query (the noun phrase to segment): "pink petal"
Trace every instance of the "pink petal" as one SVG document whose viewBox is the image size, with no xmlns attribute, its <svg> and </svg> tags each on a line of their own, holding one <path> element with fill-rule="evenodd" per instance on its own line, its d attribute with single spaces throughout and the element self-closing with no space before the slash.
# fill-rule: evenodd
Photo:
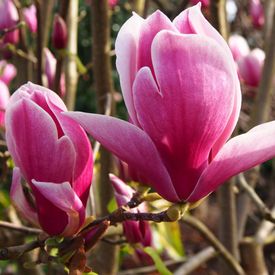
<svg viewBox="0 0 275 275">
<path fill-rule="evenodd" d="M 28 82 L 27 84 L 21 86 L 12 96 L 10 100 L 10 105 L 12 105 L 16 102 L 24 98 L 29 98 L 34 101 L 39 105 L 43 105 L 42 108 L 44 107 L 45 103 L 42 104 L 41 101 L 46 98 L 53 104 L 61 109 L 61 110 L 66 111 L 67 109 L 64 103 L 58 95 L 49 89 L 39 85 L 33 84 L 32 82 Z"/>
<path fill-rule="evenodd" d="M 11 188 L 10 193 L 11 200 L 13 204 L 17 210 L 26 220 L 30 221 L 34 225 L 39 227 L 38 217 L 36 212 L 32 206 L 31 208 L 31 206 L 27 200 L 22 187 L 21 180 L 21 176 L 20 169 L 16 166 L 13 170 L 13 175 Z"/>
<path fill-rule="evenodd" d="M 229 37 L 228 43 L 233 56 L 234 60 L 237 61 L 241 58 L 248 54 L 250 50 L 247 42 L 245 38 L 237 34 L 234 34 Z"/>
<path fill-rule="evenodd" d="M 12 64 L 10 64 L 3 60 L 1 60 L 0 63 L 0 80 L 4 82 L 7 85 L 9 85 L 12 79 L 16 76 L 17 72 L 17 71 L 16 67 Z"/>
<path fill-rule="evenodd" d="M 125 103 L 129 114 L 133 122 L 137 124 L 136 116 L 133 104 L 132 93 L 132 86 L 137 70 L 138 41 L 139 39 L 140 28 L 144 20 L 144 19 L 140 17 L 134 13 L 132 17 L 123 25 L 118 34 L 115 45 L 115 49 L 117 58 L 116 61 L 116 65 L 120 78 L 121 87 Z"/>
<path fill-rule="evenodd" d="M 139 69 L 145 66 L 149 67 L 153 73 L 154 71 L 152 67 L 151 52 L 151 48 L 152 42 L 157 33 L 161 31 L 162 30 L 170 30 L 175 32 L 178 33 L 178 31 L 167 16 L 162 13 L 162 12 L 158 10 L 151 15 L 143 22 L 140 32 L 139 44 L 138 49 L 138 69 Z"/>
<path fill-rule="evenodd" d="M 209 166 L 202 175 L 194 191 L 188 199 L 190 201 L 197 201 L 210 193 L 231 177 L 256 165 L 268 160 L 275 156 L 275 120 L 255 127 L 245 134 L 233 138 L 228 142 L 223 147 Z"/>
<path fill-rule="evenodd" d="M 23 12 L 24 20 L 25 20 L 27 25 L 31 32 L 36 33 L 37 31 L 37 21 L 36 8 L 34 4 L 33 4 L 26 8 L 23 8 Z"/>
<path fill-rule="evenodd" d="M 223 132 L 213 147 L 210 159 L 211 161 L 211 157 L 214 157 L 224 143 L 225 143 L 232 133 L 236 125 L 239 116 L 241 105 L 241 95 L 240 84 L 238 78 L 236 67 L 230 50 L 227 44 L 221 35 L 217 31 L 205 18 L 201 13 L 200 4 L 187 9 L 174 20 L 174 24 L 176 24 L 177 28 L 183 33 L 192 33 L 206 36 L 215 40 L 224 50 L 224 55 L 227 59 L 231 66 L 232 73 L 234 74 L 235 83 L 232 87 L 234 92 L 233 96 L 234 100 L 234 106 L 226 127 L 225 127 Z"/>
<path fill-rule="evenodd" d="M 72 182 L 72 186 L 77 195 L 85 206 L 87 201 L 92 180 L 93 168 L 93 156 L 90 142 L 84 130 L 72 119 L 67 117 L 60 113 L 60 110 L 49 102 L 48 103 L 55 114 L 60 124 L 65 135 L 70 139 L 73 144 L 76 155 L 74 170 L 72 171 L 73 177 Z"/>
<path fill-rule="evenodd" d="M 46 182 L 39 182 L 35 180 L 32 180 L 33 185 L 38 189 L 40 193 L 56 207 L 65 212 L 68 216 L 68 220 L 67 224 L 64 224 L 64 231 L 59 235 L 66 236 L 71 236 L 75 234 L 83 223 L 85 216 L 85 209 L 81 201 L 72 188 L 69 182 L 58 183 Z M 40 211 L 40 223 L 47 223 L 48 221 L 44 219 Z M 53 217 L 55 213 L 51 213 Z M 47 212 L 47 209 L 43 210 Z"/>
<path fill-rule="evenodd" d="M 261 79 L 262 71 L 264 63 L 265 58 L 265 54 L 263 50 L 257 48 L 253 50 L 247 55 L 241 59 L 240 59 L 238 63 L 239 73 L 241 77 L 247 85 L 249 85 L 253 87 L 257 87 L 258 86 Z"/>
<path fill-rule="evenodd" d="M 8 104 L 8 103 L 10 96 L 9 90 L 6 84 L 0 80 L 0 127 L 4 127 L 5 121 L 5 110 Z"/>
<path fill-rule="evenodd" d="M 155 38 L 152 47 L 153 64 L 157 80 L 158 86 L 148 68 L 141 69 L 137 75 L 134 85 L 134 101 L 139 121 L 142 127 L 154 141 L 169 172 L 178 195 L 182 200 L 187 198 L 193 189 L 201 173 L 207 165 L 210 151 L 213 145 L 222 133 L 230 116 L 233 106 L 232 88 L 234 81 L 230 65 L 224 55 L 223 49 L 214 41 L 203 36 L 175 34 L 169 31 L 162 31 Z"/>
<path fill-rule="evenodd" d="M 75 161 L 75 151 L 71 140 L 66 136 L 58 138 L 56 125 L 48 113 L 42 109 L 32 101 L 28 99 L 22 99 L 17 102 L 8 106 L 6 113 L 6 121 L 7 129 L 6 136 L 8 147 L 14 159 L 16 166 L 20 167 L 22 173 L 25 179 L 30 183 L 33 178 L 39 181 L 59 182 L 70 181 Z"/>
<path fill-rule="evenodd" d="M 48 83 L 47 87 L 51 89 L 55 88 L 54 87 L 55 75 L 56 69 L 56 65 L 57 61 L 53 54 L 52 53 L 48 48 L 44 48 L 45 62 L 45 71 L 48 82 Z"/>
<path fill-rule="evenodd" d="M 146 177 L 148 181 L 156 191 L 162 195 L 168 200 L 173 201 L 177 201 L 179 200 L 175 192 L 169 176 L 166 169 L 163 164 L 153 143 L 146 133 L 141 130 L 137 127 L 129 123 L 119 119 L 95 114 L 87 114 L 79 112 L 71 112 L 66 114 L 75 120 L 98 141 L 121 159 L 142 173 Z"/>
<path fill-rule="evenodd" d="M 113 174 L 109 174 L 110 180 L 112 184 L 114 189 L 114 193 L 117 203 L 119 207 L 124 205 L 128 203 L 131 199 L 133 196 L 135 192 L 133 189 L 120 179 Z"/>
<path fill-rule="evenodd" d="M 189 15 L 190 8 L 188 8 L 181 12 L 173 21 L 173 23 L 178 30 L 180 32 L 184 34 L 190 34 L 194 33 L 194 32 L 189 23 Z"/>
</svg>

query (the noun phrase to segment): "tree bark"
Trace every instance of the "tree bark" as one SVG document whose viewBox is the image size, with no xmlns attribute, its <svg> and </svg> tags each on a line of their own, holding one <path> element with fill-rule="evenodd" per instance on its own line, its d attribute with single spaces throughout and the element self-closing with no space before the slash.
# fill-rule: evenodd
<svg viewBox="0 0 275 275">
<path fill-rule="evenodd" d="M 93 50 L 92 54 L 93 58 L 93 71 L 94 75 L 97 105 L 97 112 L 103 114 L 105 111 L 108 99 L 108 94 L 112 94 L 113 89 L 110 53 L 110 31 L 109 8 L 107 0 L 93 0 L 91 5 L 92 11 L 92 26 L 93 46 Z M 112 158 L 110 153 L 101 146 L 100 153 L 100 166 L 99 177 L 96 189 L 100 200 L 97 204 L 98 208 L 96 213 L 101 216 L 108 214 L 107 205 L 113 197 L 113 193 L 109 179 L 109 173 L 112 168 Z M 105 243 L 101 242 L 91 257 L 92 265 L 94 271 L 100 274 L 116 274 L 118 261 L 118 247 Z"/>
</svg>

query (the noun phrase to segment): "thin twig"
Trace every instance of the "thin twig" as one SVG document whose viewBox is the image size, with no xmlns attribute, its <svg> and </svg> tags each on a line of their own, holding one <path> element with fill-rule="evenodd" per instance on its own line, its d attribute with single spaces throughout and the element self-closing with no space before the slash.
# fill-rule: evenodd
<svg viewBox="0 0 275 275">
<path fill-rule="evenodd" d="M 115 240 L 108 238 L 103 238 L 100 240 L 109 244 L 115 245 L 119 245 L 127 243 L 128 241 L 124 238 L 116 240 Z"/>
<path fill-rule="evenodd" d="M 79 1 L 77 0 L 70 0 L 69 2 L 67 18 L 68 36 L 67 49 L 69 53 L 67 56 L 66 61 L 65 73 L 66 81 L 66 87 L 65 102 L 68 110 L 74 110 L 75 106 L 76 95 L 77 89 L 78 80 L 78 76 L 76 60 L 75 56 L 77 56 L 78 26 L 78 11 L 79 5 L 78 7 Z"/>
<path fill-rule="evenodd" d="M 173 274 L 176 275 L 186 275 L 194 271 L 204 263 L 218 255 L 217 251 L 212 247 L 207 247 L 193 256 L 187 259 L 186 263 L 182 264 L 177 270 L 175 270 Z"/>
<path fill-rule="evenodd" d="M 0 227 L 17 231 L 24 233 L 33 234 L 38 235 L 36 234 L 41 234 L 43 231 L 37 228 L 33 228 L 24 226 L 19 226 L 12 223 L 11 223 L 4 221 L 0 221 Z"/>
<path fill-rule="evenodd" d="M 148 274 L 148 273 L 156 271 L 156 266 L 154 265 L 150 266 L 148 266 L 136 268 L 125 270 L 118 272 L 118 275 L 130 275 L 143 274 Z M 165 266 L 169 266 L 177 264 L 184 262 L 185 259 L 181 259 L 177 260 L 170 260 L 164 261 Z"/>
<path fill-rule="evenodd" d="M 224 260 L 231 268 L 234 273 L 239 275 L 243 275 L 245 274 L 242 268 L 238 262 L 232 255 L 223 245 L 215 236 L 202 222 L 195 218 L 189 215 L 185 215 L 182 219 L 183 222 L 200 232 L 201 235 L 215 248 L 217 252 L 219 252 L 221 256 Z"/>
<path fill-rule="evenodd" d="M 273 223 L 275 223 L 275 218 L 269 208 L 268 208 L 257 194 L 253 188 L 247 183 L 243 174 L 239 174 L 241 175 L 238 175 L 239 182 L 239 186 L 244 190 L 245 190 L 247 194 L 255 204 L 257 206 L 265 220 L 267 220 Z"/>
<path fill-rule="evenodd" d="M 265 243 L 267 238 L 275 226 L 275 224 L 270 222 L 271 221 L 264 220 L 260 225 L 254 237 L 258 243 L 266 244 Z M 271 211 L 272 216 L 274 216 L 275 214 L 275 206 L 274 206 Z"/>
<path fill-rule="evenodd" d="M 15 25 L 9 28 L 5 28 L 1 30 L 0 31 L 0 38 L 4 36 L 6 34 L 13 31 L 18 29 L 25 25 L 26 24 L 22 21 L 19 22 Z"/>
</svg>

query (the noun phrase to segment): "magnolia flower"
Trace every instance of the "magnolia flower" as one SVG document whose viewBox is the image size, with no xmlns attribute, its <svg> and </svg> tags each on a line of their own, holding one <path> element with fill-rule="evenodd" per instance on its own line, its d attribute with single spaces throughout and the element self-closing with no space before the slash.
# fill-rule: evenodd
<svg viewBox="0 0 275 275">
<path fill-rule="evenodd" d="M 17 70 L 15 66 L 12 64 L 8 63 L 4 60 L 1 60 L 0 63 L 0 80 L 4 82 L 7 85 L 9 85 L 12 80 L 16 75 L 17 74 Z"/>
<path fill-rule="evenodd" d="M 263 66 L 264 65 L 265 55 L 264 51 L 258 48 L 252 50 L 249 54 L 240 59 L 238 63 L 239 74 L 241 78 L 244 82 L 246 84 L 253 87 L 258 87 L 259 83 L 260 83 Z"/>
<path fill-rule="evenodd" d="M 37 31 L 37 23 L 36 8 L 34 4 L 33 4 L 28 7 L 23 9 L 23 13 L 25 21 L 27 25 L 31 32 L 36 33 Z"/>
<path fill-rule="evenodd" d="M 124 233 L 129 243 L 141 243 L 145 246 L 150 246 L 152 243 L 152 235 L 150 227 L 148 221 L 142 221 L 123 221 L 123 227 Z M 126 205 L 130 201 L 133 196 L 135 192 L 131 187 L 127 185 L 121 180 L 113 174 L 110 174 L 110 179 L 112 184 L 114 188 L 114 193 L 116 201 L 119 207 Z M 146 212 L 146 208 L 144 203 L 133 209 L 131 211 L 135 213 L 140 212 Z"/>
<path fill-rule="evenodd" d="M 16 8 L 12 0 L 0 0 L 0 15 L 1 13 L 0 20 L 0 30 L 7 29 L 14 27 L 18 23 L 19 19 L 18 13 Z M 12 31 L 9 32 L 4 35 L 4 43 L 11 43 L 16 44 L 19 40 L 19 32 L 17 28 L 16 30 Z"/>
<path fill-rule="evenodd" d="M 228 43 L 234 59 L 236 62 L 241 58 L 249 54 L 250 50 L 247 42 L 245 38 L 237 34 L 233 34 L 235 35 L 231 35 L 228 40 Z"/>
<path fill-rule="evenodd" d="M 118 5 L 119 0 L 108 0 L 109 5 L 112 9 L 113 8 L 117 5 Z"/>
<path fill-rule="evenodd" d="M 5 117 L 5 110 L 9 100 L 10 96 L 9 90 L 6 84 L 1 80 L 0 81 L 0 127 L 4 127 Z"/>
<path fill-rule="evenodd" d="M 158 10 L 145 20 L 135 14 L 123 25 L 118 35 L 115 47 L 117 59 L 117 67 L 125 103 L 132 123 L 104 115 L 73 112 L 66 114 L 78 122 L 97 140 L 119 158 L 140 172 L 151 186 L 164 198 L 172 202 L 186 201 L 191 202 L 198 201 L 213 191 L 226 180 L 235 175 L 273 157 L 275 153 L 275 122 L 270 122 L 254 128 L 247 133 L 233 138 L 227 142 L 233 131 L 239 117 L 241 101 L 241 91 L 234 60 L 227 44 L 221 36 L 202 15 L 199 4 L 184 11 L 172 22 Z"/>
<path fill-rule="evenodd" d="M 67 44 L 68 37 L 67 28 L 66 24 L 64 20 L 60 15 L 56 14 L 54 18 L 53 28 L 52 37 L 52 42 L 53 46 L 57 49 L 62 49 L 66 48 Z"/>
<path fill-rule="evenodd" d="M 250 0 L 249 11 L 252 21 L 253 26 L 256 28 L 261 28 L 264 24 L 264 9 L 260 0 Z"/>
<path fill-rule="evenodd" d="M 93 163 L 92 158 L 92 153 L 89 141 L 84 131 L 77 123 L 60 113 L 67 110 L 61 99 L 53 92 L 43 87 L 29 83 L 19 88 L 11 97 L 6 110 L 6 138 L 8 147 L 15 164 L 11 189 L 11 200 L 20 213 L 31 222 L 38 225 L 50 235 L 72 236 L 79 230 L 85 220 L 85 208 L 89 193 L 92 176 Z M 30 188 L 34 204 L 30 204 L 23 191 L 21 177 L 25 180 Z"/>
<path fill-rule="evenodd" d="M 45 72 L 47 81 L 47 85 L 46 86 L 51 89 L 54 89 L 55 78 L 56 74 L 56 67 L 57 61 L 53 54 L 52 53 L 48 48 L 44 48 L 45 62 Z M 65 74 L 63 73 L 61 74 L 60 85 L 60 94 L 62 98 L 65 96 Z"/>
</svg>

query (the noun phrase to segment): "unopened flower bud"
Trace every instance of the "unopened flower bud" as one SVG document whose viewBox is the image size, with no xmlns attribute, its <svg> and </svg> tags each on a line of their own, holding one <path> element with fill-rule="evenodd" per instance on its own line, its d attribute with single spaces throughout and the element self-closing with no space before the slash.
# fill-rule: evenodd
<svg viewBox="0 0 275 275">
<path fill-rule="evenodd" d="M 67 44 L 67 40 L 68 36 L 66 23 L 65 22 L 63 18 L 57 14 L 56 14 L 54 18 L 53 29 L 52 36 L 52 40 L 53 46 L 57 49 L 62 49 L 66 48 Z"/>
</svg>

